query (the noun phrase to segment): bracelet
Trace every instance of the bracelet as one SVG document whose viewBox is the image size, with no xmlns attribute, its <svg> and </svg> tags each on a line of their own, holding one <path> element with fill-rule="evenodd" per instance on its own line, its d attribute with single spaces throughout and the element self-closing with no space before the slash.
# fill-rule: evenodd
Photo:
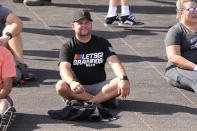
<svg viewBox="0 0 197 131">
<path fill-rule="evenodd" d="M 195 65 L 194 70 L 195 71 L 197 71 L 197 65 Z"/>
<path fill-rule="evenodd" d="M 72 83 L 73 82 L 76 80 L 71 80 L 69 83 L 70 86 Z"/>
<path fill-rule="evenodd" d="M 10 37 L 11 40 L 13 36 L 12 35 L 10 32 L 6 32 L 6 35 Z"/>
</svg>

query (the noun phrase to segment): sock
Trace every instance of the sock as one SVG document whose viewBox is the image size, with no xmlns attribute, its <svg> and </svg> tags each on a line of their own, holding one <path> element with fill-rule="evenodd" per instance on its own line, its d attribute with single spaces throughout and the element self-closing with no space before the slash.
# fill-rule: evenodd
<svg viewBox="0 0 197 131">
<path fill-rule="evenodd" d="M 106 17 L 112 17 L 117 15 L 117 7 L 109 7 L 108 13 Z"/>
<path fill-rule="evenodd" d="M 121 16 L 125 16 L 130 15 L 130 13 L 129 6 L 121 6 Z"/>
</svg>

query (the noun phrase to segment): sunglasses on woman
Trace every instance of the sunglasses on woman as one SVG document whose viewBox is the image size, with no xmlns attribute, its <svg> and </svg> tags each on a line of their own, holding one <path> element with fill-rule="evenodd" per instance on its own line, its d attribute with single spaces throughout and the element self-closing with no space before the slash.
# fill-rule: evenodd
<svg viewBox="0 0 197 131">
<path fill-rule="evenodd" d="M 193 8 L 191 8 L 185 9 L 190 13 L 194 13 L 194 11 L 197 11 L 197 7 Z"/>
</svg>

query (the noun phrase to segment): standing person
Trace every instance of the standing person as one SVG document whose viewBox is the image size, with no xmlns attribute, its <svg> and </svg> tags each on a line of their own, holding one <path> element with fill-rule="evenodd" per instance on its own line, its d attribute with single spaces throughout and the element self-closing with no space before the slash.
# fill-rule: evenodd
<svg viewBox="0 0 197 131">
<path fill-rule="evenodd" d="M 23 50 L 22 39 L 20 34 L 22 30 L 23 26 L 23 25 L 20 19 L 9 9 L 0 5 L 0 46 L 3 46 L 9 49 L 14 57 L 20 64 L 21 69 L 23 74 L 23 78 L 26 80 L 29 80 L 34 79 L 35 75 L 31 72 L 29 70 L 27 66 L 24 62 L 23 57 Z M 6 25 L 7 23 L 7 27 Z"/>
<path fill-rule="evenodd" d="M 46 5 L 50 5 L 51 4 L 51 0 L 13 0 L 13 2 L 18 3 L 23 3 L 28 6 L 35 6 Z"/>
<path fill-rule="evenodd" d="M 121 16 L 118 16 L 117 12 L 117 8 L 120 1 L 120 0 L 109 0 L 109 6 L 108 13 L 105 19 L 105 24 L 108 25 L 112 25 L 116 24 L 123 25 L 142 25 L 145 23 L 141 22 L 134 17 L 133 14 L 131 14 L 129 7 L 129 0 L 121 0 L 121 12 Z"/>
<path fill-rule="evenodd" d="M 165 39 L 166 50 L 168 59 L 168 62 L 165 75 L 168 82 L 172 85 L 176 87 L 192 90 L 196 93 L 197 93 L 197 44 L 197 4 L 195 0 L 178 0 L 176 4 L 177 10 L 177 17 L 179 21 L 179 22 L 169 29 Z"/>
<path fill-rule="evenodd" d="M 0 82 L 0 115 L 1 123 L 0 128 L 1 130 L 4 129 L 3 131 L 8 127 L 10 123 L 13 119 L 15 115 L 14 113 L 16 112 L 15 108 L 13 106 L 13 102 L 9 94 L 11 94 L 10 93 L 12 89 L 12 84 L 13 78 L 17 77 L 16 76 L 16 72 L 15 65 L 12 54 L 6 48 L 2 46 L 0 46 Z"/>
<path fill-rule="evenodd" d="M 80 10 L 75 12 L 74 18 L 73 20 L 72 27 L 75 32 L 75 36 L 70 39 L 67 43 L 62 46 L 60 53 L 60 60 L 59 64 L 60 74 L 62 79 L 56 84 L 56 89 L 57 93 L 65 99 L 71 99 L 84 100 L 95 103 L 102 103 L 106 101 L 114 98 L 120 95 L 125 99 L 130 93 L 130 83 L 128 79 L 125 71 L 110 43 L 105 39 L 91 34 L 92 28 L 92 19 L 90 13 L 86 10 Z M 112 68 L 117 77 L 111 80 L 106 80 L 105 64 L 107 61 Z"/>
</svg>

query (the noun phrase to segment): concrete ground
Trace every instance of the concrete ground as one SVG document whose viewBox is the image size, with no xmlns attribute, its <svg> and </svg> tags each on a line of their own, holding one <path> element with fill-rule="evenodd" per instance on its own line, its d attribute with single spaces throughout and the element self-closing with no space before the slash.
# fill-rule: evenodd
<svg viewBox="0 0 197 131">
<path fill-rule="evenodd" d="M 17 112 L 17 116 L 15 121 L 8 131 L 71 131 L 111 130 L 116 131 L 187 131 L 196 131 L 197 127 L 197 95 L 193 92 L 175 88 L 169 85 L 165 80 L 164 75 L 164 71 L 167 60 L 164 43 L 164 37 L 169 28 L 176 23 L 176 10 L 175 6 L 176 0 L 132 0 L 131 10 L 136 17 L 145 23 L 144 27 L 123 28 L 117 27 L 106 27 L 103 25 L 108 9 L 108 0 L 52 0 L 53 5 L 47 6 L 39 6 L 31 7 L 21 4 L 12 2 L 12 0 L 0 0 L 1 4 L 11 9 L 16 15 L 20 17 L 24 24 L 24 28 L 22 33 L 24 48 L 24 59 L 33 72 L 37 75 L 36 82 L 26 82 L 23 86 L 13 88 L 11 95 L 14 101 Z M 93 33 L 108 39 L 112 44 L 120 59 L 126 69 L 128 75 L 131 82 L 131 95 L 125 100 L 120 99 L 120 108 L 111 111 L 114 113 L 121 113 L 122 117 L 116 121 L 103 123 L 99 122 L 97 123 L 87 122 L 67 121 L 53 120 L 47 115 L 47 111 L 53 109 L 60 109 L 65 105 L 55 91 L 55 84 L 60 78 L 57 65 L 58 61 L 59 48 L 74 34 L 71 27 L 72 18 L 74 10 L 87 7 L 92 13 L 93 21 Z M 106 66 L 107 78 L 112 78 L 115 76 L 109 66 Z M 120 7 L 118 11 L 120 12 Z"/>
</svg>

